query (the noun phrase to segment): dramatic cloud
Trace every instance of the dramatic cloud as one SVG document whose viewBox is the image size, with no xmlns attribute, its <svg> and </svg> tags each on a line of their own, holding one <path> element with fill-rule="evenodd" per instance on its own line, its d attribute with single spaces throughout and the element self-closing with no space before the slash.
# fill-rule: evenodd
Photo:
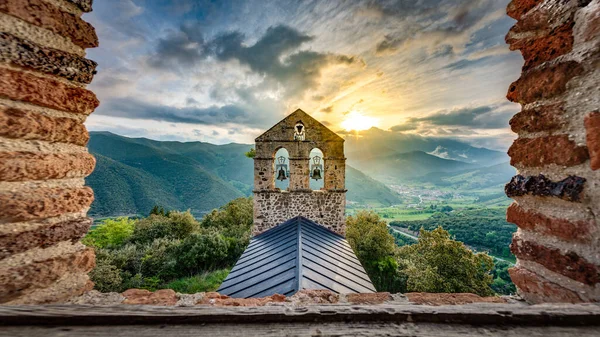
<svg viewBox="0 0 600 337">
<path fill-rule="evenodd" d="M 508 147 L 510 143 L 508 119 L 519 108 L 504 99 L 508 87 L 519 75 L 523 57 L 517 52 L 509 52 L 503 38 L 514 21 L 504 14 L 508 0 L 367 0 L 345 1 L 247 0 L 105 0 L 96 2 L 93 12 L 84 14 L 84 18 L 95 26 L 101 42 L 100 47 L 87 51 L 89 57 L 99 63 L 98 73 L 90 86 L 102 103 L 86 123 L 90 128 L 158 139 L 194 139 L 220 143 L 232 141 L 250 142 L 265 129 L 297 108 L 301 108 L 334 130 L 341 130 L 353 112 L 378 121 L 378 125 L 399 136 L 420 135 L 461 139 L 471 142 L 475 139 L 486 139 L 485 144 Z"/>
<path fill-rule="evenodd" d="M 132 97 L 111 100 L 100 109 L 97 113 L 102 115 L 118 117 L 125 117 L 133 119 L 144 119 L 179 123 L 202 124 L 209 125 L 233 123 L 241 123 L 251 125 L 260 124 L 262 119 L 252 115 L 252 113 L 237 106 L 229 105 L 219 107 L 215 106 L 211 106 L 206 108 L 196 108 L 184 107 L 180 108 L 169 106 L 152 104 L 147 102 L 140 101 Z"/>
<path fill-rule="evenodd" d="M 464 108 L 447 111 L 440 111 L 425 117 L 417 118 L 410 118 L 408 126 L 418 122 L 422 122 L 438 126 L 459 126 L 474 127 L 488 129 L 505 128 L 515 111 L 502 109 L 502 106 L 482 106 L 473 108 Z"/>
<path fill-rule="evenodd" d="M 425 49 L 429 54 L 433 54 L 441 48 L 445 48 L 446 53 L 462 53 L 471 40 L 472 35 L 490 23 L 501 18 L 505 15 L 500 9 L 494 10 L 497 6 L 497 1 L 489 0 L 476 0 L 474 1 L 438 1 L 436 7 L 423 7 L 421 11 L 415 14 L 417 19 L 411 22 L 411 26 L 405 29 L 386 34 L 376 46 L 376 54 L 381 55 L 392 54 L 400 51 Z"/>
<path fill-rule="evenodd" d="M 313 37 L 285 25 L 279 25 L 268 28 L 265 33 L 255 44 L 247 47 L 244 43 L 246 39 L 244 34 L 238 31 L 231 32 L 219 35 L 210 41 L 205 42 L 200 31 L 200 26 L 193 26 L 188 24 L 181 27 L 179 31 L 172 31 L 166 37 L 159 40 L 155 53 L 149 60 L 150 65 L 157 68 L 188 68 L 201 62 L 206 58 L 211 56 L 222 62 L 234 60 L 249 67 L 253 71 L 279 83 L 284 85 L 287 97 L 303 94 L 305 90 L 318 86 L 322 70 L 327 67 L 335 65 L 365 65 L 363 60 L 354 56 L 342 55 L 331 53 L 323 53 L 306 50 L 297 50 L 306 42 L 313 41 Z"/>
<path fill-rule="evenodd" d="M 184 23 L 178 31 L 170 31 L 165 37 L 158 40 L 156 49 L 156 53 L 151 56 L 149 60 L 150 65 L 157 68 L 174 68 L 178 67 L 187 68 L 195 65 L 204 58 L 204 40 L 198 28 Z"/>
<path fill-rule="evenodd" d="M 411 123 L 406 123 L 398 125 L 392 126 L 390 129 L 390 131 L 395 132 L 399 132 L 416 130 L 418 127 L 418 123 L 414 123 L 410 122 Z"/>
<path fill-rule="evenodd" d="M 326 113 L 331 113 L 333 110 L 333 106 L 331 105 L 324 108 L 320 110 L 323 112 Z"/>
</svg>

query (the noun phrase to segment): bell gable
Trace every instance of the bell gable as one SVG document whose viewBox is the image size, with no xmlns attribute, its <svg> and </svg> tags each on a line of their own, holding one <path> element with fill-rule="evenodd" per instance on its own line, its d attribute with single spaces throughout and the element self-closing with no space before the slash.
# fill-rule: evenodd
<svg viewBox="0 0 600 337">
<path fill-rule="evenodd" d="M 298 109 L 289 115 L 258 137 L 256 138 L 256 142 L 278 141 L 280 142 L 309 141 L 344 142 L 344 139 L 308 114 L 300 109 Z"/>
</svg>

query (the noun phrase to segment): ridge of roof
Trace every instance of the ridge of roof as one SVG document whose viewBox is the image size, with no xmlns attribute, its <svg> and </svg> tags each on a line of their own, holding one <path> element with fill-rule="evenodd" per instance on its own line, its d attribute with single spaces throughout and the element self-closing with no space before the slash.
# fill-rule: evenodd
<svg viewBox="0 0 600 337">
<path fill-rule="evenodd" d="M 290 296 L 302 289 L 326 289 L 338 293 L 370 293 L 376 291 L 364 269 L 344 237 L 302 216 L 297 216 L 252 238 L 250 243 L 225 280 L 217 291 L 222 294 L 235 298 L 263 297 L 278 294 Z"/>
</svg>

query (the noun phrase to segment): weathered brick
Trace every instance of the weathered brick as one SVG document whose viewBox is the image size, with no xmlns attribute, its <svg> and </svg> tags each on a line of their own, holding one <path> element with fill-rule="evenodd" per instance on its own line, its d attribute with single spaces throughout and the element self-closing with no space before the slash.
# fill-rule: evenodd
<svg viewBox="0 0 600 337">
<path fill-rule="evenodd" d="M 512 0 L 507 7 L 507 14 L 511 17 L 518 20 L 525 14 L 543 1 L 544 0 Z"/>
<path fill-rule="evenodd" d="M 533 102 L 540 99 L 546 99 L 554 97 L 565 92 L 567 83 L 574 77 L 580 75 L 583 71 L 583 67 L 578 63 L 574 61 L 569 61 L 538 69 L 534 69 L 525 73 L 516 81 L 511 84 L 507 96 L 508 100 L 518 103 L 525 104 Z"/>
<path fill-rule="evenodd" d="M 558 27 L 551 30 L 548 34 L 541 37 L 517 39 L 509 40 L 511 50 L 520 50 L 524 58 L 525 63 L 522 70 L 527 70 L 543 63 L 554 59 L 571 51 L 573 46 L 574 37 L 573 32 L 574 21 L 570 21 Z"/>
<path fill-rule="evenodd" d="M 84 125 L 75 119 L 63 117 L 52 117 L 30 111 L 0 106 L 0 136 L 14 139 L 37 140 L 42 140 L 52 142 L 57 142 L 70 143 L 83 146 L 86 145 L 89 139 L 89 134 Z"/>
<path fill-rule="evenodd" d="M 590 164 L 592 170 L 600 169 L 600 111 L 594 111 L 587 115 L 584 120 L 584 123 L 586 131 L 586 143 L 588 148 L 590 159 L 591 159 Z"/>
<path fill-rule="evenodd" d="M 3 0 L 0 4 L 0 11 L 20 19 L 29 23 L 49 30 L 62 36 L 70 38 L 73 43 L 83 48 L 98 47 L 98 39 L 94 27 L 77 16 L 73 14 L 62 11 L 57 7 L 47 2 L 40 0 Z"/>
<path fill-rule="evenodd" d="M 95 159 L 90 153 L 47 153 L 25 152 L 0 152 L 0 181 L 18 181 L 75 178 L 80 178 L 85 177 L 92 173 L 95 166 Z"/>
<path fill-rule="evenodd" d="M 561 103 L 541 106 L 521 111 L 512 117 L 509 123 L 513 132 L 518 133 L 522 131 L 529 132 L 552 131 L 560 129 L 565 123 L 562 117 L 564 111 Z"/>
<path fill-rule="evenodd" d="M 534 138 L 522 138 L 516 139 L 508 150 L 508 154 L 511 158 L 511 165 L 515 166 L 520 165 L 530 167 L 540 167 L 545 165 L 554 164 L 564 166 L 574 166 L 585 162 L 589 157 L 587 148 L 583 146 L 579 146 L 573 141 L 568 139 L 568 135 L 557 135 L 555 136 L 550 136 Z"/>
<path fill-rule="evenodd" d="M 93 222 L 91 218 L 81 218 L 61 222 L 32 230 L 14 233 L 0 234 L 0 260 L 14 254 L 23 252 L 36 247 L 46 248 L 60 242 L 69 240 L 74 242 L 77 241 L 85 235 Z"/>
<path fill-rule="evenodd" d="M 378 292 L 376 293 L 359 293 L 347 294 L 346 299 L 349 302 L 353 304 L 371 304 L 369 305 L 377 304 L 381 304 L 393 299 L 390 293 L 386 292 Z"/>
<path fill-rule="evenodd" d="M 600 10 L 590 8 L 590 10 L 586 12 L 586 17 L 579 22 L 583 21 L 582 23 L 585 27 L 582 34 L 582 41 L 585 42 L 590 41 L 596 39 L 600 36 Z M 596 8 L 599 6 L 596 4 Z"/>
<path fill-rule="evenodd" d="M 0 68 L 0 97 L 6 97 L 15 100 L 28 102 L 47 107 L 82 114 L 89 114 L 100 104 L 94 93 L 85 89 L 68 85 L 58 81 L 4 68 Z"/>
<path fill-rule="evenodd" d="M 579 146 L 573 141 L 568 139 L 568 135 L 560 135 L 532 138 L 520 138 L 514 141 L 508 152 L 511 159 L 511 165 L 522 165 L 532 167 L 536 167 L 552 164 L 564 166 L 573 166 L 583 163 L 589 158 L 587 150 L 585 146 Z"/>
<path fill-rule="evenodd" d="M 505 192 L 508 197 L 522 196 L 529 194 L 536 196 L 544 196 L 555 197 L 569 201 L 580 201 L 581 199 L 586 179 L 578 176 L 570 176 L 558 182 L 554 182 L 545 177 L 545 176 L 541 174 L 537 176 L 531 176 L 525 177 L 521 175 L 515 175 L 505 187 Z"/>
<path fill-rule="evenodd" d="M 533 261 L 544 266 L 548 269 L 582 283 L 593 286 L 600 282 L 600 268 L 577 254 L 571 251 L 564 253 L 557 249 L 547 247 L 537 243 L 523 240 L 518 237 L 514 237 L 510 247 L 513 254 L 520 259 Z"/>
<path fill-rule="evenodd" d="M 91 60 L 72 54 L 58 50 L 41 46 L 29 41 L 21 39 L 8 33 L 0 33 L 0 60 L 2 60 L 16 66 L 62 77 L 66 79 L 84 83 L 90 83 L 94 76 L 97 63 Z"/>
<path fill-rule="evenodd" d="M 73 3 L 83 11 L 86 12 L 91 12 L 92 10 L 92 4 L 93 0 L 66 0 L 69 2 Z"/>
<path fill-rule="evenodd" d="M 565 241 L 590 242 L 591 238 L 590 234 L 595 225 L 593 221 L 572 221 L 565 219 L 550 217 L 531 210 L 526 210 L 514 203 L 507 208 L 507 221 L 516 224 L 519 228 L 557 237 Z"/>
<path fill-rule="evenodd" d="M 13 222 L 47 218 L 56 216 L 67 213 L 81 212 L 89 207 L 94 199 L 92 188 L 86 187 L 80 188 L 40 188 L 32 190 L 22 190 L 15 192 L 8 192 L 0 193 L 0 222 Z"/>
<path fill-rule="evenodd" d="M 461 305 L 475 303 L 506 303 L 506 300 L 497 296 L 488 296 L 484 297 L 471 293 L 434 293 L 414 292 L 404 293 L 404 294 L 412 304 L 436 306 L 445 305 Z"/>
<path fill-rule="evenodd" d="M 95 266 L 95 256 L 93 248 L 86 248 L 86 249 L 57 257 L 53 257 L 46 260 L 39 261 L 11 268 L 0 270 L 0 282 L 3 286 L 0 289 L 0 303 L 7 302 L 19 296 L 25 291 L 47 287 L 51 285 L 67 272 L 71 273 L 80 272 L 86 273 L 92 270 Z"/>
<path fill-rule="evenodd" d="M 163 289 L 152 292 L 148 290 L 144 289 L 129 289 L 122 293 L 125 298 L 122 304 L 147 305 L 167 305 L 172 306 L 176 304 L 178 300 L 178 297 L 175 291 L 171 289 Z"/>
<path fill-rule="evenodd" d="M 576 293 L 557 284 L 553 283 L 530 271 L 521 267 L 513 267 L 508 270 L 512 280 L 519 290 L 520 295 L 524 297 L 530 304 L 535 304 L 551 302 L 562 303 L 578 303 L 583 302 L 581 298 Z"/>
</svg>

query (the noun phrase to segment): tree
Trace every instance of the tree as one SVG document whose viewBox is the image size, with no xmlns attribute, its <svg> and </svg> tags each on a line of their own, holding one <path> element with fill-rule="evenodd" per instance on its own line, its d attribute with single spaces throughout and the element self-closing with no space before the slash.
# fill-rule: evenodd
<svg viewBox="0 0 600 337">
<path fill-rule="evenodd" d="M 252 148 L 247 152 L 245 152 L 245 156 L 249 158 L 254 158 L 256 156 L 256 152 L 254 148 Z"/>
<path fill-rule="evenodd" d="M 202 229 L 217 229 L 228 243 L 228 254 L 231 260 L 236 261 L 243 252 L 248 244 L 250 239 L 250 233 L 253 222 L 253 205 L 252 198 L 238 198 L 215 210 L 207 214 L 203 219 L 200 225 Z"/>
<path fill-rule="evenodd" d="M 395 258 L 396 245 L 393 237 L 388 231 L 386 222 L 381 220 L 377 214 L 372 211 L 360 211 L 353 216 L 349 216 L 346 221 L 347 228 L 346 237 L 361 263 L 378 291 L 400 292 L 404 291 L 404 282 L 402 275 L 398 274 L 398 264 Z"/>
<path fill-rule="evenodd" d="M 163 238 L 182 239 L 199 229 L 199 224 L 198 222 L 189 211 L 184 212 L 170 211 L 167 215 L 163 215 L 159 212 L 158 216 L 154 214 L 142 219 L 138 220 L 132 235 L 130 241 L 136 243 L 149 243 L 158 238 Z"/>
<path fill-rule="evenodd" d="M 130 238 L 134 231 L 135 220 L 124 217 L 119 217 L 121 218 L 103 220 L 97 227 L 89 231 L 82 241 L 86 245 L 100 248 L 117 247 L 122 245 Z"/>
<path fill-rule="evenodd" d="M 485 253 L 474 253 L 462 243 L 451 239 L 450 233 L 439 227 L 432 231 L 420 230 L 419 238 L 417 243 L 409 246 L 403 246 L 398 249 L 400 272 L 407 277 L 407 290 L 418 292 L 436 292 L 457 293 L 462 292 L 475 293 L 482 296 L 487 296 L 495 294 L 490 287 L 493 280 L 491 273 L 494 267 L 493 259 Z"/>
<path fill-rule="evenodd" d="M 447 213 L 453 211 L 453 208 L 450 206 L 444 206 L 441 208 L 441 212 Z"/>
</svg>

